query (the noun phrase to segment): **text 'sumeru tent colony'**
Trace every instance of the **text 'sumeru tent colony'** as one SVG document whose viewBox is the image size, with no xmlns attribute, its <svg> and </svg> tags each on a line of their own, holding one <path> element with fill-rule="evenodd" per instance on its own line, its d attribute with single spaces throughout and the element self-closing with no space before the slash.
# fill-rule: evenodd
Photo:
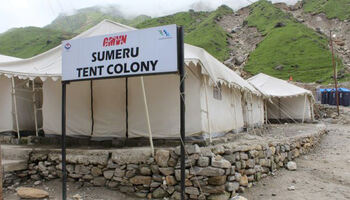
<svg viewBox="0 0 350 200">
<path fill-rule="evenodd" d="M 0 132 L 35 131 L 34 110 L 33 91 L 31 86 L 27 84 L 28 82 L 12 76 L 8 74 L 4 74 L 0 71 Z M 0 63 L 8 63 L 20 61 L 22 59 L 1 55 L 0 56 Z"/>
<path fill-rule="evenodd" d="M 259 92 L 247 82 L 204 50 L 197 47 L 185 44 L 186 84 L 186 136 L 202 135 L 204 133 L 224 133 L 230 131 L 240 131 L 246 126 L 260 125 L 264 123 L 263 101 Z M 128 137 L 148 137 L 148 131 L 145 110 L 140 81 L 140 77 L 131 77 L 127 78 L 120 78 L 78 82 L 71 82 L 67 87 L 67 135 L 80 135 L 102 137 L 126 137 L 126 126 L 128 122 Z M 46 134 L 61 134 L 61 47 L 57 47 L 44 53 L 31 58 L 4 64 L 0 63 L 0 72 L 23 79 L 31 79 L 40 78 L 43 82 L 43 128 Z M 180 105 L 179 84 L 179 76 L 175 74 L 168 75 L 144 76 L 146 94 L 153 137 L 164 138 L 179 138 L 180 120 L 179 109 Z M 133 28 L 110 21 L 105 20 L 75 38 L 80 38 L 132 30 Z M 126 115 L 126 109 L 128 109 L 128 119 Z M 249 104 L 249 108 L 244 107 Z"/>
<path fill-rule="evenodd" d="M 311 120 L 313 119 L 313 109 L 314 99 L 311 91 L 299 87 L 280 79 L 272 77 L 262 73 L 261 73 L 247 80 L 267 98 L 266 103 L 267 119 L 282 120 L 296 120 L 300 121 Z"/>
</svg>

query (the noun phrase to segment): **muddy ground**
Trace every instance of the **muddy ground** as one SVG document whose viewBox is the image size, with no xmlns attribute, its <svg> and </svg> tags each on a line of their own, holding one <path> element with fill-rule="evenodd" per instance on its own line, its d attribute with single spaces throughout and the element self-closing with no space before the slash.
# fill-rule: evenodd
<svg viewBox="0 0 350 200">
<path fill-rule="evenodd" d="M 337 200 L 350 199 L 350 125 L 339 124 L 335 124 L 336 120 L 325 120 L 324 122 L 330 132 L 323 137 L 321 144 L 312 152 L 297 159 L 296 162 L 298 166 L 297 171 L 278 170 L 274 176 L 267 177 L 248 190 L 242 195 L 251 200 L 310 200 L 327 200 L 331 199 Z M 68 197 L 70 198 L 74 195 L 79 194 L 85 200 L 136 200 L 137 198 L 115 191 L 99 187 L 83 187 L 78 183 L 68 182 Z M 35 187 L 48 191 L 50 194 L 50 199 L 61 199 L 61 184 L 60 180 L 52 180 L 41 184 Z M 14 190 L 5 190 L 4 199 L 9 200 L 17 200 L 19 199 Z M 350 119 L 350 109 L 343 110 L 343 117 Z M 270 132 L 273 135 L 277 134 L 281 135 L 284 131 Z M 289 191 L 288 187 L 295 186 L 295 191 Z M 296 125 L 288 125 L 285 127 L 292 127 Z M 305 126 L 302 130 L 308 130 Z M 286 133 L 283 137 L 289 137 Z M 26 186 L 34 186 L 30 184 Z"/>
</svg>

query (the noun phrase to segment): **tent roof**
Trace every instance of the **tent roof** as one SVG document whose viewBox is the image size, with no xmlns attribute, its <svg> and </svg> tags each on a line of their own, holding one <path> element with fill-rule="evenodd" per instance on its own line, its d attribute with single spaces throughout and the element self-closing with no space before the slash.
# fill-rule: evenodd
<svg viewBox="0 0 350 200">
<path fill-rule="evenodd" d="M 260 73 L 257 75 L 252 77 L 247 81 L 250 83 L 258 90 L 264 95 L 268 97 L 288 97 L 304 95 L 306 94 L 311 96 L 312 92 L 303 88 L 299 87 L 280 79 L 273 77 L 267 75 L 262 73 Z"/>
<path fill-rule="evenodd" d="M 61 78 L 61 46 L 57 46 L 57 47 L 31 58 L 16 61 L 6 60 L 0 60 L 0 75 L 3 74 L 8 77 L 16 76 L 21 79 L 28 79 L 32 80 L 39 77 L 44 81 L 49 77 L 55 81 Z M 185 44 L 185 62 L 187 65 L 191 63 L 196 65 L 198 64 L 204 68 L 201 73 L 208 75 L 212 81 L 212 83 L 222 83 L 227 85 L 230 87 L 235 87 L 245 91 L 249 91 L 257 95 L 261 94 L 246 81 L 234 72 L 228 68 L 222 63 L 216 59 L 203 49 L 191 45 Z M 105 34 L 135 30 L 134 28 L 108 20 L 103 20 L 102 22 L 73 38 L 82 38 Z"/>
<path fill-rule="evenodd" d="M 13 61 L 22 60 L 20 58 L 12 57 L 0 54 L 0 62 L 9 62 Z"/>
</svg>

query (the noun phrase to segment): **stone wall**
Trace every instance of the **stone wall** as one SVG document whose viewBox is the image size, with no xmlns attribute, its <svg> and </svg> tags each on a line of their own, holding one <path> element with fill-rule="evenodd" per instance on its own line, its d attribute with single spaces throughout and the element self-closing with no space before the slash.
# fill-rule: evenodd
<svg viewBox="0 0 350 200">
<path fill-rule="evenodd" d="M 189 199 L 227 199 L 239 192 L 243 192 L 247 187 L 251 187 L 253 183 L 267 176 L 277 169 L 286 167 L 288 162 L 310 151 L 320 141 L 321 137 L 326 131 L 322 130 L 317 133 L 295 137 L 283 141 L 263 142 L 252 144 L 237 144 L 233 142 L 206 147 L 200 147 L 196 145 L 186 145 L 187 154 L 186 165 L 186 194 Z M 103 186 L 141 197 L 156 199 L 166 197 L 173 199 L 180 199 L 180 148 L 157 149 L 153 158 L 149 148 L 139 148 L 108 150 L 67 150 L 67 161 L 68 181 L 77 181 L 86 186 Z M 61 177 L 61 160 L 60 149 L 54 150 L 34 150 L 30 155 L 28 170 L 15 174 L 23 180 L 30 179 L 34 180 L 53 179 Z"/>
</svg>

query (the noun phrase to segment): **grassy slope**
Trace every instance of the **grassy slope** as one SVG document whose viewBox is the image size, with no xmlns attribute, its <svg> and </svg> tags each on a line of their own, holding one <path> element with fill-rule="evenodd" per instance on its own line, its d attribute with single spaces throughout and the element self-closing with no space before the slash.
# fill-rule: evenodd
<svg viewBox="0 0 350 200">
<path fill-rule="evenodd" d="M 276 8 L 269 2 L 263 0 L 251 5 L 252 13 L 247 20 L 249 26 L 257 27 L 260 32 L 267 36 L 250 55 L 249 60 L 244 69 L 253 74 L 261 72 L 284 79 L 288 79 L 290 75 L 297 81 L 308 82 L 312 82 L 320 80 L 327 82 L 331 81 L 332 69 L 331 52 L 329 51 L 327 38 L 308 28 L 304 25 L 296 22 L 295 19 Z M 277 22 L 283 22 L 286 26 L 279 28 L 274 28 Z M 280 70 L 274 68 L 279 65 L 283 65 L 284 69 Z M 340 68 L 344 68 L 341 64 Z"/>
<path fill-rule="evenodd" d="M 143 28 L 162 25 L 169 24 L 176 24 L 184 27 L 185 33 L 185 42 L 189 44 L 195 45 L 201 47 L 205 49 L 214 56 L 218 59 L 222 61 L 228 58 L 230 49 L 228 47 L 227 38 L 228 37 L 224 29 L 215 23 L 215 19 L 223 15 L 228 13 L 232 13 L 232 10 L 226 6 L 221 6 L 216 10 L 212 12 L 195 12 L 193 11 L 176 13 L 176 14 L 158 18 L 147 20 L 140 24 L 135 27 L 139 28 Z"/>
<path fill-rule="evenodd" d="M 60 44 L 62 40 L 69 39 L 73 37 L 73 35 L 69 33 L 42 28 L 34 27 L 27 27 L 23 28 L 15 28 L 8 31 L 4 33 L 0 34 L 0 54 L 8 55 L 17 57 L 22 58 L 28 58 L 38 54 L 46 51 Z"/>
<path fill-rule="evenodd" d="M 350 19 L 350 0 L 304 0 L 303 3 L 304 3 L 303 7 L 306 12 L 318 13 L 322 13 L 321 12 L 326 14 L 328 18 L 337 18 L 341 20 Z"/>
</svg>

